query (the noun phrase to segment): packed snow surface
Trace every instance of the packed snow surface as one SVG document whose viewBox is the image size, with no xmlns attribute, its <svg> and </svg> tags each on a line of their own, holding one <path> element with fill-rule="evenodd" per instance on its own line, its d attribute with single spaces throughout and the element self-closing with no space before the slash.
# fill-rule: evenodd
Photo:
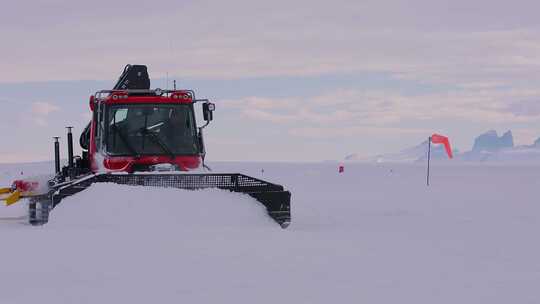
<svg viewBox="0 0 540 304">
<path fill-rule="evenodd" d="M 292 225 L 285 231 L 266 216 L 264 208 L 248 196 L 218 190 L 192 191 L 99 184 L 64 200 L 51 214 L 50 224 L 40 227 L 25 226 L 18 217 L 25 215 L 24 204 L 14 209 L 0 207 L 0 236 L 3 251 L 0 261 L 0 303 L 431 303 L 540 303 L 540 249 L 537 234 L 540 229 L 539 183 L 539 166 L 513 166 L 433 164 L 430 188 L 425 185 L 425 167 L 418 164 L 371 164 L 347 163 L 343 174 L 337 174 L 337 164 L 218 163 L 211 166 L 218 171 L 237 171 L 285 185 L 292 193 Z M 16 166 L 0 165 L 1 181 L 20 175 Z"/>
</svg>

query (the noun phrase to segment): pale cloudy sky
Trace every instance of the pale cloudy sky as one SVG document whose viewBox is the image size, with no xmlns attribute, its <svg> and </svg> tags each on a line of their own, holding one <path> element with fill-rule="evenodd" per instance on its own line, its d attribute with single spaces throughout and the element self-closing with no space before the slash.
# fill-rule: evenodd
<svg viewBox="0 0 540 304">
<path fill-rule="evenodd" d="M 371 154 L 395 151 L 422 141 L 434 131 L 449 135 L 458 149 L 469 150 L 474 136 L 489 129 L 501 131 L 512 129 L 518 144 L 530 144 L 540 133 L 540 1 L 460 0 L 330 1 L 83 1 L 52 0 L 48 1 L 11 1 L 3 4 L 0 13 L 0 102 L 2 106 L 0 162 L 25 161 L 51 158 L 50 137 L 64 134 L 63 126 L 74 125 L 78 134 L 88 118 L 87 98 L 93 91 L 111 87 L 125 63 L 148 64 L 154 86 L 166 87 L 166 77 L 177 79 L 182 86 L 196 89 L 199 97 L 209 97 L 217 103 L 216 120 L 206 133 L 210 158 L 218 160 L 311 160 L 340 159 L 349 153 Z"/>
</svg>

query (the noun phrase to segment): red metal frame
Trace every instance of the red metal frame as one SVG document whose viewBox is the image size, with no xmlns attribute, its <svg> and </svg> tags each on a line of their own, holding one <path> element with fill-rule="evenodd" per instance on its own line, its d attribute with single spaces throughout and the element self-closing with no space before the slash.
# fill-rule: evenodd
<svg viewBox="0 0 540 304">
<path fill-rule="evenodd" d="M 152 165 L 168 163 L 175 165 L 183 171 L 187 171 L 196 169 L 200 167 L 202 162 L 201 156 L 185 155 L 187 156 L 177 156 L 173 158 L 169 156 L 159 155 L 150 156 L 146 155 L 141 157 L 111 156 L 98 152 L 96 148 L 96 118 L 93 114 L 91 125 L 89 153 L 90 167 L 93 172 L 98 172 L 103 170 L 114 172 L 133 172 L 134 165 Z M 118 104 L 146 104 L 167 103 L 192 104 L 194 101 L 193 96 L 187 91 L 174 91 L 168 92 L 167 96 L 127 96 L 127 91 L 116 91 L 103 98 L 96 98 L 92 100 L 96 103 L 103 103 L 107 105 Z M 120 98 L 113 96 L 123 96 Z M 102 165 L 97 163 L 102 161 Z M 95 105 L 92 110 L 96 109 Z"/>
</svg>

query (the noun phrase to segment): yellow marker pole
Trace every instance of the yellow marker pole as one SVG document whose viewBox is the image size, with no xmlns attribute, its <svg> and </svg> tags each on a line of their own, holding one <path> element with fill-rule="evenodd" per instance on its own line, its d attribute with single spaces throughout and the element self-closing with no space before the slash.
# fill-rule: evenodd
<svg viewBox="0 0 540 304">
<path fill-rule="evenodd" d="M 11 188 L 0 188 L 0 194 L 10 193 L 11 192 Z"/>
</svg>

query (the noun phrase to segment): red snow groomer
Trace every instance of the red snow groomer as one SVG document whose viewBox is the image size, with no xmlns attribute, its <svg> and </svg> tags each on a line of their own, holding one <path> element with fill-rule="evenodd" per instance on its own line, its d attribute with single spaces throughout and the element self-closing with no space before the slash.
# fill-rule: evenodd
<svg viewBox="0 0 540 304">
<path fill-rule="evenodd" d="M 205 99 L 197 99 L 193 90 L 172 90 L 150 89 L 150 82 L 146 65 L 127 65 L 113 90 L 103 90 L 90 97 L 90 108 L 92 112 L 92 120 L 80 135 L 80 144 L 83 150 L 82 156 L 73 157 L 73 139 L 70 126 L 68 130 L 68 164 L 61 169 L 58 137 L 55 141 L 55 177 L 43 183 L 32 179 L 15 181 L 11 188 L 0 189 L 0 196 L 9 206 L 25 196 L 29 198 L 29 220 L 31 224 L 39 225 L 48 222 L 49 212 L 65 198 L 84 190 L 94 183 L 104 182 L 142 186 L 168 187 L 193 190 L 209 188 L 216 188 L 248 194 L 266 207 L 269 215 L 285 229 L 290 223 L 290 192 L 284 190 L 282 186 L 237 173 L 199 173 L 209 169 L 205 164 L 205 150 L 203 136 L 203 130 L 213 119 L 214 104 Z M 197 127 L 194 109 L 195 103 L 202 103 L 204 125 Z"/>
</svg>

